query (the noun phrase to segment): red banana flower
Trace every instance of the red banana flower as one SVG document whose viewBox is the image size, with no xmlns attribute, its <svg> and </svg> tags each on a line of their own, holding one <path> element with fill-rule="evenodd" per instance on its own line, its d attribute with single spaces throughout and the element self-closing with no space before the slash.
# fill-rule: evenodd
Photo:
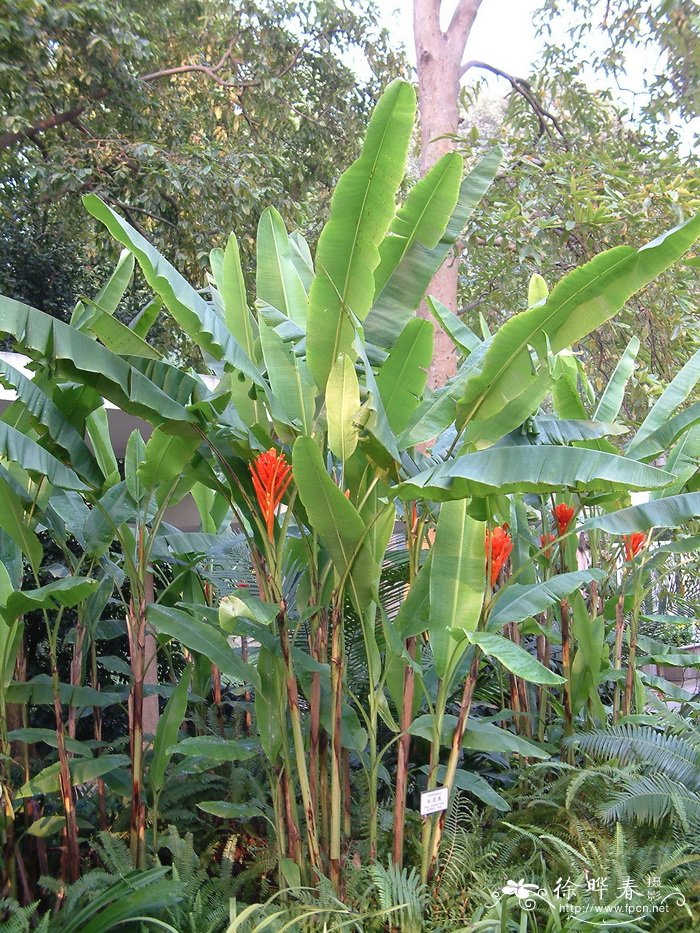
<svg viewBox="0 0 700 933">
<path fill-rule="evenodd" d="M 274 529 L 275 513 L 291 481 L 291 471 L 289 466 L 286 462 L 284 453 L 279 453 L 272 447 L 269 451 L 259 454 L 250 466 L 253 484 L 259 507 L 266 524 L 268 536 L 272 540 Z"/>
<path fill-rule="evenodd" d="M 646 543 L 647 537 L 646 533 L 633 533 L 624 537 L 625 557 L 626 561 L 631 561 L 639 553 Z"/>
<path fill-rule="evenodd" d="M 513 543 L 510 535 L 507 529 L 507 525 L 502 526 L 498 526 L 491 531 L 487 529 L 485 541 L 487 557 L 490 553 L 491 567 L 491 586 L 494 587 L 501 571 L 512 551 L 513 547 Z"/>
<path fill-rule="evenodd" d="M 572 519 L 575 513 L 575 509 L 564 503 L 558 503 L 552 510 L 552 514 L 555 520 L 559 537 L 565 534 Z"/>
</svg>

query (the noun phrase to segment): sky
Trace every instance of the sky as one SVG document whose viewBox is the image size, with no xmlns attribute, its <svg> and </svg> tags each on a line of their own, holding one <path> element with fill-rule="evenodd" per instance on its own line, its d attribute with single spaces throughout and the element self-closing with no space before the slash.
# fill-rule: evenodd
<svg viewBox="0 0 700 933">
<path fill-rule="evenodd" d="M 519 77 L 527 77 L 538 57 L 540 42 L 535 34 L 533 15 L 541 5 L 541 0 L 483 0 L 468 40 L 463 60 L 474 59 L 481 60 Z M 413 0 L 374 0 L 383 15 L 385 24 L 396 41 L 404 43 L 410 63 L 415 64 L 412 16 Z M 628 49 L 626 57 L 625 85 L 641 91 L 644 86 L 645 69 L 650 67 L 654 70 L 664 69 L 662 59 L 654 57 L 649 49 Z M 590 88 L 608 88 L 619 104 L 628 108 L 632 117 L 644 101 L 643 95 L 636 96 L 624 92 L 609 78 L 586 67 L 586 62 L 581 62 L 581 74 Z M 692 152 L 695 134 L 700 132 L 700 117 L 686 125 L 674 121 L 674 126 L 680 135 L 682 148 Z M 480 71 L 473 73 L 474 77 L 488 82 L 494 96 L 508 93 L 511 87 L 505 80 Z M 456 0 L 442 0 L 442 28 L 446 28 L 456 4 Z M 570 25 L 576 25 L 576 19 L 570 21 Z"/>
<path fill-rule="evenodd" d="M 537 55 L 537 44 L 532 17 L 539 4 L 539 0 L 484 0 L 471 31 L 465 52 L 464 60 L 473 59 L 483 60 L 512 74 L 526 76 Z M 411 63 L 415 63 L 412 20 L 413 0 L 377 0 L 377 5 L 383 12 L 386 24 L 393 36 L 404 43 Z M 456 4 L 455 0 L 447 0 L 443 4 L 443 29 L 447 26 Z"/>
</svg>

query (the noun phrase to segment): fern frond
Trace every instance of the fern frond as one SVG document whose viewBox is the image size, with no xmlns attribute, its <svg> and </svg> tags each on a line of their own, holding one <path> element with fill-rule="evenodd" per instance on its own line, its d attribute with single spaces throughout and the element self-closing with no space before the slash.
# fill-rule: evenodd
<svg viewBox="0 0 700 933">
<path fill-rule="evenodd" d="M 606 729 L 582 733 L 565 740 L 566 747 L 575 747 L 593 759 L 610 761 L 615 760 L 622 766 L 638 763 L 657 769 L 671 779 L 684 783 L 692 789 L 700 789 L 700 756 L 697 749 L 685 737 L 668 735 L 649 726 L 639 726 L 632 724 L 617 724 Z"/>
<path fill-rule="evenodd" d="M 671 817 L 688 833 L 691 822 L 700 820 L 700 795 L 691 791 L 684 785 L 667 777 L 664 773 L 621 778 L 621 788 L 612 791 L 599 807 L 599 815 L 605 822 L 626 821 L 657 826 L 667 817 Z"/>
<path fill-rule="evenodd" d="M 31 933 L 33 926 L 32 920 L 36 912 L 39 903 L 38 901 L 26 906 L 22 906 L 15 900 L 11 898 L 0 898 L 0 929 L 5 933 Z"/>
<path fill-rule="evenodd" d="M 390 860 L 386 868 L 380 863 L 375 863 L 366 870 L 373 884 L 375 895 L 382 912 L 391 912 L 391 924 L 403 933 L 420 933 L 423 929 L 423 915 L 427 894 L 427 887 L 421 883 L 419 875 L 414 866 L 410 871 L 405 867 L 400 868 Z"/>
</svg>

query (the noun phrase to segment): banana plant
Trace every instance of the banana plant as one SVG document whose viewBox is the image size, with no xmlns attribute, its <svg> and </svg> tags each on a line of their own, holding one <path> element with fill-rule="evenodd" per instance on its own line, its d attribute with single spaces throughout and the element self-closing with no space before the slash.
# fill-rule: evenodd
<svg viewBox="0 0 700 933">
<path fill-rule="evenodd" d="M 374 111 L 360 156 L 340 178 L 313 258 L 302 237 L 289 234 L 273 207 L 259 221 L 255 301 L 248 297 L 235 238 L 212 255 L 208 297 L 185 281 L 142 235 L 93 194 L 84 205 L 137 262 L 156 299 L 201 350 L 216 387 L 156 357 L 135 328 L 117 333 L 110 310 L 132 260 L 123 258 L 114 288 L 78 314 L 71 328 L 11 299 L 0 299 L 2 330 L 94 412 L 100 396 L 149 422 L 156 430 L 145 447 L 133 440 L 126 480 L 107 488 L 95 502 L 106 545 L 117 534 L 133 572 L 132 636 L 138 648 L 145 624 L 207 657 L 222 673 L 252 686 L 260 744 L 267 758 L 281 870 L 314 882 L 322 872 L 343 892 L 343 864 L 352 834 L 350 752 L 367 774 L 368 859 L 378 857 L 378 815 L 384 764 L 397 748 L 395 828 L 404 812 L 411 735 L 428 740 L 427 786 L 471 781 L 458 767 L 463 746 L 497 748 L 531 757 L 547 754 L 531 740 L 468 718 L 479 675 L 487 663 L 507 672 L 517 723 L 529 717 L 528 684 L 562 690 L 568 728 L 574 725 L 572 629 L 564 607 L 581 585 L 602 582 L 595 572 L 579 577 L 567 559 L 544 581 L 529 573 L 543 553 L 529 553 L 510 576 L 506 567 L 513 541 L 505 522 L 526 536 L 523 496 L 550 497 L 595 508 L 612 520 L 631 490 L 659 491 L 672 487 L 677 475 L 620 452 L 613 444 L 615 411 L 628 360 L 594 418 L 570 412 L 547 418 L 539 409 L 550 395 L 561 407 L 574 392 L 569 349 L 619 311 L 627 299 L 685 253 L 700 234 L 700 219 L 695 218 L 639 249 L 617 246 L 564 277 L 550 293 L 534 282 L 527 306 L 482 340 L 433 301 L 432 313 L 456 343 L 462 359 L 455 377 L 436 391 L 427 390 L 425 372 L 432 353 L 432 324 L 415 316 L 428 284 L 499 168 L 500 152 L 488 153 L 464 179 L 459 155 L 446 155 L 397 207 L 415 115 L 415 91 L 400 80 L 389 86 Z M 167 504 L 199 484 L 222 497 L 248 547 L 255 583 L 222 601 L 217 630 L 206 607 L 167 606 L 151 599 L 141 581 Z M 548 611 L 560 615 L 563 673 L 557 674 L 518 644 L 517 624 Z M 397 615 L 383 604 L 382 588 L 396 532 L 405 535 L 408 568 L 405 600 Z M 433 873 L 443 828 L 440 816 L 425 823 L 423 877 Z M 359 696 L 349 676 L 350 632 L 360 641 L 367 688 Z M 143 852 L 143 794 L 132 799 L 132 843 Z M 255 664 L 240 659 L 226 636 L 258 641 Z M 46 417 L 37 455 L 42 469 L 57 431 Z M 639 441 L 646 454 L 662 441 L 653 422 Z M 72 438 L 61 441 L 65 459 L 74 465 L 80 453 Z M 571 547 L 573 525 L 555 535 L 560 553 Z M 13 452 L 13 438 L 0 433 L 0 452 Z M 678 515 L 699 507 L 682 494 Z M 458 714 L 450 717 L 446 706 L 456 692 Z M 526 438 L 541 435 L 550 443 L 530 444 Z"/>
</svg>

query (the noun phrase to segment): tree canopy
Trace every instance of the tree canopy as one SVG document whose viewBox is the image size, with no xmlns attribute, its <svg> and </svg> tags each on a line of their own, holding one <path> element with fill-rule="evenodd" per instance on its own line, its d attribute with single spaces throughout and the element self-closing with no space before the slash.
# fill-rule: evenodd
<svg viewBox="0 0 700 933">
<path fill-rule="evenodd" d="M 0 11 L 0 107 L 4 115 L 0 129 L 0 213 L 4 234 L 3 288 L 54 312 L 67 301 L 73 282 L 73 294 L 89 287 L 89 268 L 78 265 L 73 257 L 87 253 L 98 262 L 79 195 L 94 191 L 126 215 L 134 226 L 167 250 L 179 268 L 194 274 L 212 243 L 224 246 L 227 234 L 235 228 L 246 258 L 251 252 L 257 220 L 264 204 L 274 203 L 286 219 L 317 224 L 340 165 L 352 156 L 377 89 L 403 66 L 370 3 L 313 2 L 301 4 L 278 0 L 156 0 L 148 5 L 127 0 L 106 4 L 85 0 L 62 5 L 34 0 L 9 0 Z M 45 243 L 49 241 L 67 276 L 45 279 Z"/>
</svg>

